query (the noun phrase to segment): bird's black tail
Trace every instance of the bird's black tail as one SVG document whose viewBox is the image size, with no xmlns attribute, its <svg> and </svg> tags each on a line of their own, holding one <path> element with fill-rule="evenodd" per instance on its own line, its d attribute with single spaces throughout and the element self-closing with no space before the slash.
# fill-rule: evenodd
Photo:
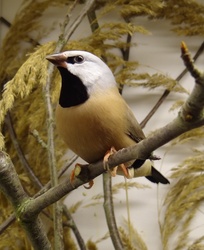
<svg viewBox="0 0 204 250">
<path fill-rule="evenodd" d="M 168 183 L 170 183 L 168 179 L 164 177 L 161 173 L 152 166 L 153 162 L 151 161 L 149 161 L 149 162 L 151 169 L 151 174 L 147 176 L 145 176 L 148 180 L 154 183 L 170 184 Z M 139 169 L 146 161 L 147 160 L 142 160 L 138 159 L 132 164 L 131 168 L 132 166 L 135 169 Z"/>
<path fill-rule="evenodd" d="M 168 184 L 170 183 L 168 179 L 166 178 L 158 171 L 152 166 L 152 171 L 151 176 L 145 176 L 148 180 L 154 183 L 158 183 L 156 184 L 160 183 L 164 184 Z"/>
</svg>

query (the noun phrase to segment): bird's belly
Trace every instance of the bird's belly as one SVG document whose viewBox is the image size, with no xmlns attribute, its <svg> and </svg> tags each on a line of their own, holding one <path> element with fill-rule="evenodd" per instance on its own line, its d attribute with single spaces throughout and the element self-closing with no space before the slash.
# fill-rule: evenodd
<svg viewBox="0 0 204 250">
<path fill-rule="evenodd" d="M 120 125 L 120 121 L 115 117 L 111 117 L 109 121 L 108 115 L 106 118 L 107 120 L 100 119 L 100 112 L 96 113 L 90 112 L 92 113 L 81 112 L 81 110 L 76 108 L 73 113 L 73 110 L 64 109 L 59 106 L 58 105 L 56 113 L 56 123 L 57 129 L 69 148 L 83 159 L 89 163 L 92 163 L 102 159 L 107 151 L 112 147 L 115 147 L 117 151 L 122 148 L 130 145 L 135 144 L 125 133 Z M 110 127 L 110 122 L 112 123 Z M 117 116 L 120 117 L 120 115 Z M 63 117 L 63 119 L 60 118 Z"/>
</svg>

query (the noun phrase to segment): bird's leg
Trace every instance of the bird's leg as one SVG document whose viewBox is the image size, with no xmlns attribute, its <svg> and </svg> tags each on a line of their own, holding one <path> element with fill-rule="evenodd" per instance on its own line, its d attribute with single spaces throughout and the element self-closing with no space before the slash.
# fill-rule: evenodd
<svg viewBox="0 0 204 250">
<path fill-rule="evenodd" d="M 133 177 L 132 176 L 129 172 L 129 170 L 126 166 L 125 164 L 121 164 L 115 167 L 111 170 L 109 168 L 108 162 L 108 158 L 113 154 L 117 152 L 117 150 L 113 147 L 111 147 L 111 149 L 107 151 L 104 157 L 103 161 L 104 169 L 108 171 L 110 171 L 112 177 L 115 177 L 117 173 L 118 167 L 120 167 L 122 171 L 124 176 L 129 179 Z"/>
<path fill-rule="evenodd" d="M 108 164 L 108 158 L 113 154 L 116 152 L 117 152 L 115 148 L 113 147 L 111 147 L 111 149 L 107 151 L 103 159 L 103 165 L 105 170 L 110 172 L 111 176 L 114 177 L 116 176 L 117 172 L 117 170 L 118 166 L 114 167 L 111 171 Z"/>
<path fill-rule="evenodd" d="M 81 172 L 83 167 L 87 166 L 88 165 L 84 165 L 77 163 L 74 168 L 74 169 L 71 173 L 70 178 L 70 182 L 72 183 L 75 177 L 79 176 Z M 86 186 L 84 184 L 84 188 L 89 189 L 93 186 L 94 182 L 95 181 L 91 180 L 87 183 L 90 185 Z"/>
</svg>

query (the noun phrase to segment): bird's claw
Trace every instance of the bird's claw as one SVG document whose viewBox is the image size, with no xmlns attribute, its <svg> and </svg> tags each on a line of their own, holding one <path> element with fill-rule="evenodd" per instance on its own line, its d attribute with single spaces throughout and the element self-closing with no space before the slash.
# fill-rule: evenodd
<svg viewBox="0 0 204 250">
<path fill-rule="evenodd" d="M 118 166 L 115 167 L 111 170 L 110 170 L 108 162 L 109 157 L 115 153 L 116 152 L 117 152 L 115 148 L 113 147 L 111 147 L 111 149 L 107 151 L 103 159 L 103 165 L 105 170 L 110 172 L 111 176 L 114 177 L 116 176 L 117 172 L 117 170 Z"/>
<path fill-rule="evenodd" d="M 94 181 L 92 180 L 88 182 L 88 186 L 83 185 L 85 189 L 89 189 L 92 188 L 93 184 L 94 186 Z"/>
<path fill-rule="evenodd" d="M 110 156 L 117 152 L 117 151 L 114 147 L 110 147 L 112 148 L 108 151 L 106 153 L 103 160 L 104 169 L 110 172 L 111 176 L 114 177 L 115 177 L 117 173 L 118 167 L 120 167 L 125 177 L 129 179 L 133 177 L 132 176 L 129 172 L 129 169 L 124 165 L 126 164 L 121 164 L 115 167 L 114 167 L 111 171 L 108 164 L 108 160 Z"/>
</svg>

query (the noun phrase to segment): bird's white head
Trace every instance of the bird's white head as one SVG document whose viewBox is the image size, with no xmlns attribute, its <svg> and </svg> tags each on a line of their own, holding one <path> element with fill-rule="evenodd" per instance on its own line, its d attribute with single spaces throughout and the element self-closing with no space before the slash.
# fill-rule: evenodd
<svg viewBox="0 0 204 250">
<path fill-rule="evenodd" d="M 87 89 L 89 95 L 91 95 L 93 92 L 106 90 L 111 87 L 116 86 L 115 78 L 114 78 L 113 74 L 110 69 L 100 58 L 96 56 L 91 53 L 84 51 L 65 51 L 65 52 L 49 55 L 45 58 L 51 62 L 59 68 L 57 69 L 63 68 L 67 69 L 68 72 L 77 77 L 78 77 Z M 66 83 L 69 84 L 69 82 Z"/>
</svg>

